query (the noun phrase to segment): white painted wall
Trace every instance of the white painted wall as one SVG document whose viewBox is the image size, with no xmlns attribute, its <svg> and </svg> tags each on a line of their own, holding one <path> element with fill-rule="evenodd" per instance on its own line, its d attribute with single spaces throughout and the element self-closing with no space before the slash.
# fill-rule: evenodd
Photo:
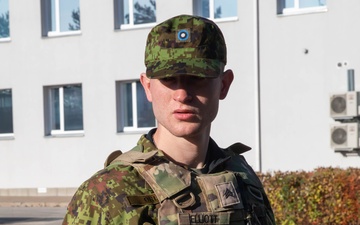
<svg viewBox="0 0 360 225">
<path fill-rule="evenodd" d="M 303 169 L 308 170 L 321 166 L 346 167 L 360 165 L 360 157 L 344 157 L 330 148 L 330 124 L 334 121 L 330 118 L 329 93 L 347 91 L 347 78 L 346 69 L 339 70 L 336 66 L 337 62 L 345 60 L 349 61 L 349 66 L 359 72 L 359 41 L 360 29 L 355 22 L 360 9 L 360 1 L 334 1 L 328 0 L 328 12 L 293 16 L 277 16 L 269 8 L 275 9 L 275 1 L 264 1 L 261 5 L 261 28 L 260 32 L 261 66 L 262 129 L 264 168 L 280 170 L 298 170 Z M 308 49 L 309 53 L 304 55 L 304 49 Z M 358 79 L 356 83 L 358 88 Z"/>
</svg>

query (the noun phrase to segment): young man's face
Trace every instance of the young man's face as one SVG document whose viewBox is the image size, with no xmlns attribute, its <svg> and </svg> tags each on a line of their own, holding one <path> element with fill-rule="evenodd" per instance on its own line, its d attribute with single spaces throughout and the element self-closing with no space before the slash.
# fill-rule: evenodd
<svg viewBox="0 0 360 225">
<path fill-rule="evenodd" d="M 211 122 L 215 119 L 218 111 L 219 100 L 225 98 L 229 89 L 231 83 L 233 79 L 232 71 L 228 70 L 217 78 L 200 78 L 195 76 L 183 75 L 160 79 L 150 79 L 146 77 L 146 73 L 141 75 L 141 81 L 145 89 L 148 100 L 152 103 L 155 116 L 158 122 L 158 129 L 164 128 L 177 137 L 196 137 L 196 135 L 202 134 L 210 129 Z"/>
</svg>

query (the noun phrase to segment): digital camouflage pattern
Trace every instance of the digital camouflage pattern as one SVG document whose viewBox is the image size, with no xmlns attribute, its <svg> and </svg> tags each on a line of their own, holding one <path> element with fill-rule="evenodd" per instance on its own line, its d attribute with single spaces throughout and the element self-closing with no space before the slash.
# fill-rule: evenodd
<svg viewBox="0 0 360 225">
<path fill-rule="evenodd" d="M 131 206 L 127 201 L 127 196 L 131 196 L 138 195 L 138 196 L 152 194 L 152 190 L 141 177 L 139 173 L 131 166 L 110 165 L 98 172 L 92 177 L 83 183 L 76 192 L 68 206 L 67 213 L 64 218 L 63 225 L 78 224 L 100 225 L 111 224 L 144 224 L 148 221 L 156 221 L 157 216 L 156 214 L 158 205 L 147 205 L 136 207 Z M 142 137 L 138 144 L 144 147 L 145 154 L 151 150 L 149 141 Z"/>
<path fill-rule="evenodd" d="M 226 62 L 226 44 L 222 32 L 214 22 L 205 18 L 186 15 L 180 15 L 167 20 L 154 27 L 150 32 L 147 39 L 145 55 L 145 64 L 147 68 L 146 73 L 148 78 L 162 78 L 175 75 L 190 75 L 204 77 L 217 77 L 222 73 Z"/>
<path fill-rule="evenodd" d="M 208 150 L 209 154 L 206 173 L 174 164 L 143 135 L 134 149 L 119 156 L 108 166 L 83 183 L 74 196 L 68 207 L 67 213 L 64 219 L 63 225 L 72 224 L 157 224 L 165 225 L 178 224 L 256 224 L 260 225 L 275 224 L 273 214 L 265 193 L 259 180 L 251 168 L 239 153 L 246 151 L 246 147 L 236 144 L 226 149 L 221 149 L 211 140 Z"/>
</svg>

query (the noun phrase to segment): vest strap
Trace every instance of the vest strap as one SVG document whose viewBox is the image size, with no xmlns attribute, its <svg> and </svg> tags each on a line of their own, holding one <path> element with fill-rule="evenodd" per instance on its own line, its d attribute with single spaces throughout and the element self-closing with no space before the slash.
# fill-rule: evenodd
<svg viewBox="0 0 360 225">
<path fill-rule="evenodd" d="M 177 194 L 190 186 L 191 182 L 191 172 L 171 162 L 163 163 L 157 165 L 149 165 L 141 163 L 135 163 L 131 164 L 140 174 L 147 182 L 154 192 L 158 198 L 160 202 L 167 198 L 171 198 Z"/>
</svg>

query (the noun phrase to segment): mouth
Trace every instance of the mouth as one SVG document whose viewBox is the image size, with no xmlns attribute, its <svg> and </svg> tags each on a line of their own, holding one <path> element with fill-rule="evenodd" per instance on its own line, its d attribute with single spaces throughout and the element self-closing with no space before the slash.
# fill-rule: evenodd
<svg viewBox="0 0 360 225">
<path fill-rule="evenodd" d="M 195 110 L 183 109 L 178 109 L 174 111 L 173 114 L 175 117 L 176 118 L 179 120 L 187 121 L 192 120 L 195 118 L 197 114 Z"/>
</svg>

